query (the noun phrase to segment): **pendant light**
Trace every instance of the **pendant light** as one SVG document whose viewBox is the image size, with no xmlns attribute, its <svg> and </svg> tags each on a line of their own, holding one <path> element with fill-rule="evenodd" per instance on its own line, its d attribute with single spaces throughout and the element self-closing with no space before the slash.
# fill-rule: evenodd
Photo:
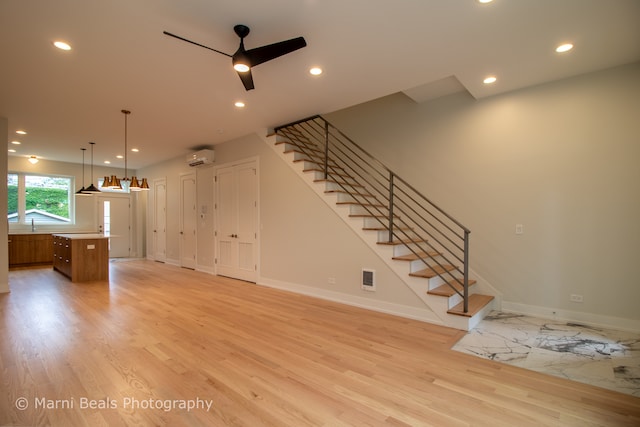
<svg viewBox="0 0 640 427">
<path fill-rule="evenodd" d="M 82 188 L 75 193 L 76 196 L 89 196 L 92 194 L 85 191 L 87 191 L 84 186 L 85 168 L 85 154 L 86 148 L 81 148 L 82 152 Z"/>
<path fill-rule="evenodd" d="M 85 192 L 90 194 L 99 193 L 101 192 L 97 187 L 93 185 L 93 151 L 95 143 L 96 142 L 88 142 L 91 146 L 91 182 L 90 186 L 85 189 Z"/>
<path fill-rule="evenodd" d="M 114 175 L 110 177 L 105 176 L 102 186 L 103 188 L 118 189 L 123 189 L 123 186 L 127 188 L 131 191 L 137 191 L 150 190 L 146 178 L 142 178 L 140 183 L 136 176 L 132 176 L 129 180 L 127 164 L 128 148 L 127 118 L 131 111 L 122 109 L 121 111 L 124 115 L 124 139 L 125 149 L 124 153 L 125 169 L 125 175 L 121 180 Z"/>
</svg>

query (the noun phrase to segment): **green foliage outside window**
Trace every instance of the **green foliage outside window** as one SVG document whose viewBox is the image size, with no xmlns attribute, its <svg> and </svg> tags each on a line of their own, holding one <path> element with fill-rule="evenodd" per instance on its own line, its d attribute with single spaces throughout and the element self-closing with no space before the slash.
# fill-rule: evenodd
<svg viewBox="0 0 640 427">
<path fill-rule="evenodd" d="M 17 196 L 18 190 L 17 185 L 9 185 L 8 188 L 8 214 L 14 214 L 18 212 L 18 194 Z"/>
<path fill-rule="evenodd" d="M 42 188 L 26 187 L 26 210 L 36 209 L 66 218 L 69 218 L 68 191 L 66 190 L 51 188 Z"/>
<path fill-rule="evenodd" d="M 36 210 L 68 219 L 70 219 L 70 191 L 73 181 L 69 178 L 59 177 L 26 175 L 24 180 L 25 184 L 25 211 Z M 19 209 L 18 204 L 18 196 L 19 188 L 17 174 L 8 174 L 8 215 L 17 213 Z"/>
</svg>

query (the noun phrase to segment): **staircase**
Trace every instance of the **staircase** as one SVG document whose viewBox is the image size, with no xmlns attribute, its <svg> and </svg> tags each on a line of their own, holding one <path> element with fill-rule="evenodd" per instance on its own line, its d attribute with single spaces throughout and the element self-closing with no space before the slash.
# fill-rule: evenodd
<svg viewBox="0 0 640 427">
<path fill-rule="evenodd" d="M 272 138 L 276 147 L 283 147 L 278 153 L 290 162 L 323 195 L 327 203 L 334 203 L 334 209 L 344 213 L 345 220 L 360 236 L 425 303 L 436 315 L 439 323 L 459 329 L 470 330 L 490 311 L 494 296 L 475 293 L 476 280 L 469 278 L 469 230 L 417 191 L 413 187 L 320 116 L 313 117 L 275 128 Z"/>
</svg>

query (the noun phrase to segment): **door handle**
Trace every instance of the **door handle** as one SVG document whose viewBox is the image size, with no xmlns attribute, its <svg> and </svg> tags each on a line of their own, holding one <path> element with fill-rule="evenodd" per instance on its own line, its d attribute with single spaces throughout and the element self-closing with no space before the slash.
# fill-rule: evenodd
<svg viewBox="0 0 640 427">
<path fill-rule="evenodd" d="M 238 238 L 238 235 L 236 234 L 232 234 L 227 237 Z"/>
</svg>

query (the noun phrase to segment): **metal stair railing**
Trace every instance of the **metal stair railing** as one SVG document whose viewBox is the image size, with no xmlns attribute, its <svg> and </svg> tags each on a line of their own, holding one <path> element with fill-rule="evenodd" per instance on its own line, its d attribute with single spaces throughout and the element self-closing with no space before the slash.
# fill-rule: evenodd
<svg viewBox="0 0 640 427">
<path fill-rule="evenodd" d="M 283 137 L 303 159 L 313 165 L 321 171 L 325 180 L 334 183 L 342 192 L 350 195 L 354 203 L 367 213 L 363 214 L 372 218 L 376 226 L 370 228 L 382 230 L 387 238 L 381 243 L 405 245 L 414 256 L 415 260 L 420 260 L 429 270 L 429 274 L 438 276 L 464 300 L 464 312 L 468 313 L 469 295 L 469 240 L 470 230 L 422 194 L 397 174 L 354 142 L 321 116 L 317 115 L 275 128 L 275 134 Z"/>
</svg>

